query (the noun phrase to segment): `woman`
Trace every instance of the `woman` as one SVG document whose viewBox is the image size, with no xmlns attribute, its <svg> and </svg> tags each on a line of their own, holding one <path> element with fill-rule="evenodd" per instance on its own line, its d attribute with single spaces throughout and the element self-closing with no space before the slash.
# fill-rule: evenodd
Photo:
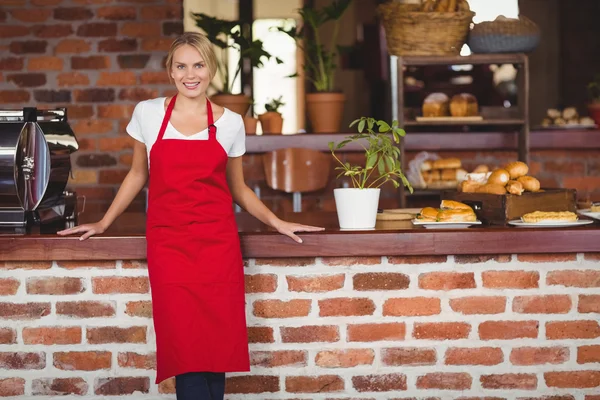
<svg viewBox="0 0 600 400">
<path fill-rule="evenodd" d="M 167 70 L 178 91 L 172 98 L 160 98 L 139 102 L 126 131 L 135 139 L 132 166 L 109 209 L 101 221 L 61 231 L 61 235 L 82 233 L 81 240 L 105 231 L 128 206 L 150 176 L 147 223 L 147 255 L 157 347 L 157 383 L 175 375 L 177 400 L 224 399 L 225 372 L 249 371 L 249 361 L 245 315 L 243 263 L 232 203 L 237 203 L 255 217 L 298 242 L 302 242 L 295 232 L 319 231 L 323 229 L 279 220 L 244 183 L 241 155 L 245 152 L 245 135 L 242 117 L 207 100 L 206 91 L 216 71 L 216 58 L 208 38 L 196 33 L 185 33 L 173 42 L 166 61 Z"/>
</svg>

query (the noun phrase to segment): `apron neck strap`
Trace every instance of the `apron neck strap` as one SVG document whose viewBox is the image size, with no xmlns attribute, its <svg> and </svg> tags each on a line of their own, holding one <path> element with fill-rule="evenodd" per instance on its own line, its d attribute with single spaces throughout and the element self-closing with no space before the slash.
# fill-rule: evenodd
<svg viewBox="0 0 600 400">
<path fill-rule="evenodd" d="M 167 109 L 164 116 L 157 140 L 158 141 L 162 139 L 166 130 L 166 128 L 168 124 L 175 104 L 177 95 L 174 95 L 170 101 L 167 107 Z"/>
<path fill-rule="evenodd" d="M 215 138 L 216 136 L 216 127 L 214 124 L 214 120 L 211 103 L 207 96 L 206 101 L 207 115 L 208 121 L 209 139 Z"/>
</svg>

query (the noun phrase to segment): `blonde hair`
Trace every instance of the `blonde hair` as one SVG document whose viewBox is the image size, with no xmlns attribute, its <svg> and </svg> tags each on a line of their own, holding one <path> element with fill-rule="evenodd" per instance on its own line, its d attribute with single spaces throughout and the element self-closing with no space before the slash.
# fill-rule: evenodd
<svg viewBox="0 0 600 400">
<path fill-rule="evenodd" d="M 200 54 L 209 70 L 210 78 L 212 80 L 216 74 L 217 68 L 217 60 L 211 43 L 205 35 L 195 32 L 185 32 L 175 39 L 171 45 L 170 49 L 165 62 L 168 75 L 170 80 L 172 80 L 171 73 L 174 52 L 180 47 L 184 45 L 189 45 L 195 48 Z"/>
</svg>

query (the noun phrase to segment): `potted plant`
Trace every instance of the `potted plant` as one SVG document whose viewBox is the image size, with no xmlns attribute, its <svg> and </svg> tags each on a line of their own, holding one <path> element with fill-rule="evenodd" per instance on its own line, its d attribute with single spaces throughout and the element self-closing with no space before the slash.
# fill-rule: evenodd
<svg viewBox="0 0 600 400">
<path fill-rule="evenodd" d="M 345 96 L 341 91 L 336 91 L 335 82 L 335 77 L 337 53 L 337 40 L 340 20 L 352 0 L 335 0 L 330 4 L 320 9 L 308 6 L 304 7 L 298 11 L 302 19 L 302 24 L 298 30 L 294 27 L 287 29 L 281 27 L 277 30 L 285 33 L 295 40 L 304 53 L 304 68 L 306 75 L 306 79 L 310 81 L 314 87 L 315 92 L 306 95 L 308 117 L 315 132 L 338 132 L 342 118 Z M 326 46 L 321 34 L 321 28 L 328 23 L 333 23 L 333 32 L 330 37 L 329 46 Z"/>
<path fill-rule="evenodd" d="M 370 117 L 362 117 L 350 123 L 350 127 L 357 125 L 358 134 L 346 137 L 346 139 L 337 144 L 330 142 L 329 147 L 334 158 L 340 165 L 334 169 L 340 171 L 337 177 L 348 177 L 352 183 L 353 188 L 334 188 L 334 196 L 340 228 L 345 229 L 371 229 L 375 227 L 380 191 L 380 187 L 389 181 L 397 188 L 401 183 L 412 193 L 413 189 L 403 172 L 400 159 L 400 149 L 394 144 L 399 142 L 401 136 L 405 136 L 405 131 L 398 126 L 398 121 L 394 121 L 391 125 L 382 120 L 376 120 Z M 365 152 L 365 165 L 353 165 L 348 162 L 344 162 L 336 156 L 335 151 L 340 149 L 353 142 L 359 142 Z"/>
<path fill-rule="evenodd" d="M 596 125 L 600 126 L 600 74 L 595 74 L 593 81 L 588 84 L 588 90 L 590 97 L 591 101 L 588 105 L 588 111 L 591 118 L 595 121 Z"/>
<path fill-rule="evenodd" d="M 274 57 L 263 48 L 263 42 L 259 40 L 250 40 L 243 32 L 242 21 L 234 21 L 224 20 L 209 16 L 203 13 L 191 13 L 197 27 L 201 29 L 216 48 L 217 62 L 216 76 L 221 84 L 220 88 L 215 86 L 215 80 L 211 81 L 211 86 L 218 92 L 210 98 L 216 103 L 242 115 L 245 115 L 250 105 L 250 97 L 243 94 L 233 94 L 233 86 L 241 71 L 242 63 L 238 63 L 233 74 L 230 73 L 229 67 L 230 49 L 237 51 L 242 59 L 245 58 L 249 59 L 251 68 L 259 68 L 263 66 L 263 61 L 274 58 L 279 65 L 283 62 L 279 57 Z"/>
<path fill-rule="evenodd" d="M 286 104 L 282 100 L 282 95 L 278 99 L 273 99 L 269 102 L 265 104 L 266 112 L 258 116 L 262 127 L 263 134 L 282 134 L 283 119 L 281 114 L 278 108 Z"/>
<path fill-rule="evenodd" d="M 244 125 L 246 134 L 248 135 L 252 135 L 256 134 L 256 130 L 258 122 L 258 118 L 255 117 L 255 114 L 254 109 L 255 103 L 251 100 L 248 112 L 243 118 Z"/>
</svg>

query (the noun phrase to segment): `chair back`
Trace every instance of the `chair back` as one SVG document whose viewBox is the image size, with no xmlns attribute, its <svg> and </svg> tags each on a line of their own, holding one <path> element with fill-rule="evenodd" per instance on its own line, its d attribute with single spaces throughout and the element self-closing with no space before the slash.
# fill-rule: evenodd
<svg viewBox="0 0 600 400">
<path fill-rule="evenodd" d="M 284 148 L 265 153 L 263 156 L 264 169 L 267 185 L 274 190 L 280 190 L 289 193 L 297 192 L 301 193 L 314 191 L 322 189 L 326 187 L 329 179 L 331 163 L 331 155 L 316 150 L 304 148 Z"/>
</svg>

